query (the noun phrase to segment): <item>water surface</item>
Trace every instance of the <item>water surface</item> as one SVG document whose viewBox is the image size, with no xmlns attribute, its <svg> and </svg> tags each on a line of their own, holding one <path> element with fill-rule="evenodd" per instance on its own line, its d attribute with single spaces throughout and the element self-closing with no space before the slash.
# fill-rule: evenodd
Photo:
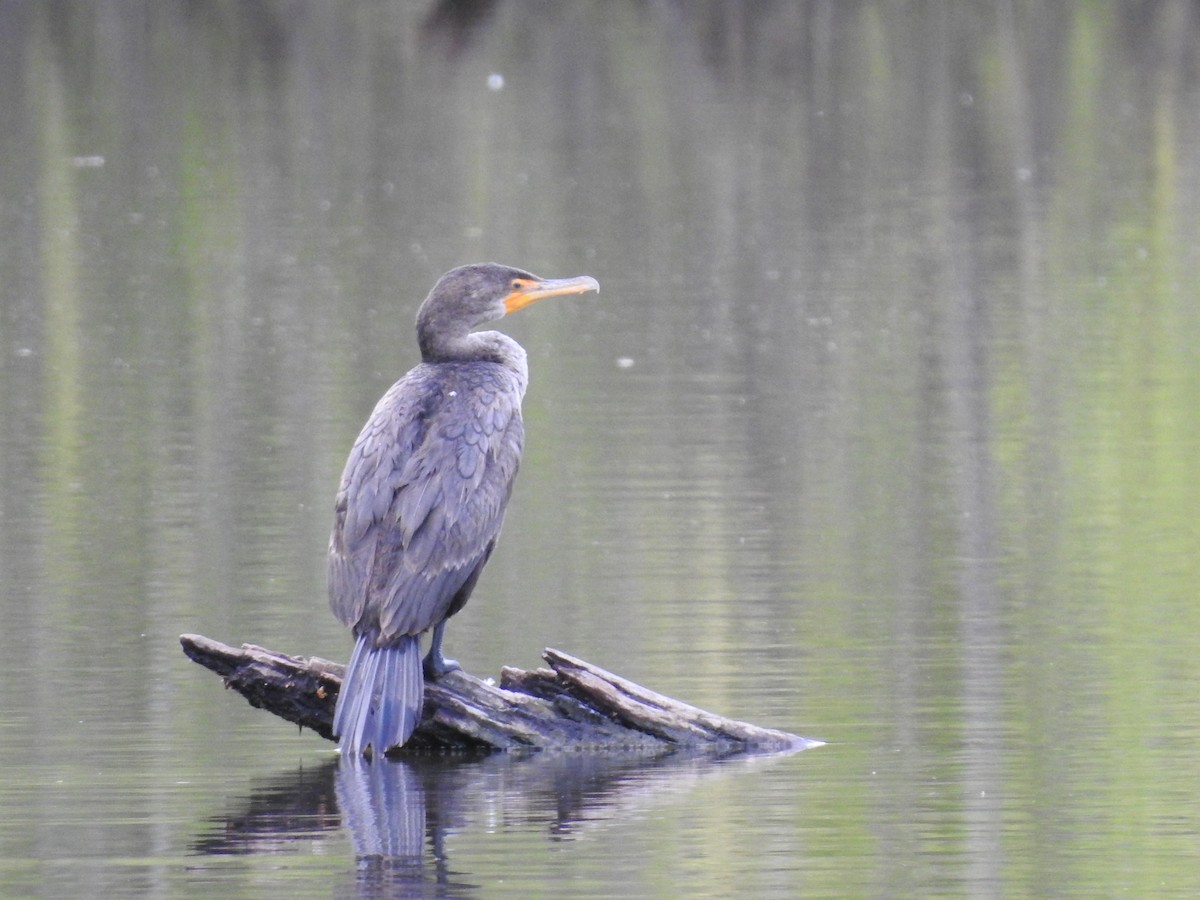
<svg viewBox="0 0 1200 900">
<path fill-rule="evenodd" d="M 1200 346 L 1200 25 L 1191 3 L 943 4 L 939 3 L 475 4 L 11 4 L 0 6 L 0 158 L 0 676 L 0 894 L 15 895 L 844 896 L 1194 895 L 1200 888 L 1198 737 Z M 550 757 L 422 760 L 370 770 L 339 768 L 330 745 L 251 709 L 178 652 L 182 631 L 344 660 L 350 639 L 325 608 L 323 564 L 333 492 L 347 449 L 378 396 L 416 360 L 411 317 L 433 280 L 452 265 L 491 258 L 553 276 L 589 273 L 602 283 L 600 296 L 547 302 L 503 324 L 530 352 L 527 453 L 501 545 L 471 603 L 449 628 L 447 652 L 484 676 L 556 646 L 693 704 L 830 742 L 813 752 L 761 759 Z"/>
</svg>

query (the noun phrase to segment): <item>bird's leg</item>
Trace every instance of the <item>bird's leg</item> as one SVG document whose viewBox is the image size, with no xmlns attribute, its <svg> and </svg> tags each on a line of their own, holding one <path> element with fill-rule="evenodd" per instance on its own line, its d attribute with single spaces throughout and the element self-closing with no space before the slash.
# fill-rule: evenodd
<svg viewBox="0 0 1200 900">
<path fill-rule="evenodd" d="M 447 658 L 442 654 L 442 643 L 446 620 L 442 620 L 434 629 L 429 650 L 423 664 L 426 677 L 430 679 L 435 680 L 450 671 L 461 669 L 460 664 L 455 660 Z"/>
</svg>

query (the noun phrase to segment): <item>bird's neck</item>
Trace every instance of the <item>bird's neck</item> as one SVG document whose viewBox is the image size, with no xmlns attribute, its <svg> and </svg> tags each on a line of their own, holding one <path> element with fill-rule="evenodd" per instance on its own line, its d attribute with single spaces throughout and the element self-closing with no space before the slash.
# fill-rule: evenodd
<svg viewBox="0 0 1200 900">
<path fill-rule="evenodd" d="M 524 371 L 526 367 L 526 354 L 522 347 L 509 336 L 496 331 L 462 332 L 439 330 L 418 330 L 418 338 L 423 361 L 428 363 L 447 362 L 466 362 L 479 361 L 496 363 L 518 371 Z"/>
<path fill-rule="evenodd" d="M 427 362 L 464 361 L 478 359 L 488 351 L 480 335 L 471 331 L 474 324 L 449 315 L 439 306 L 426 301 L 418 312 L 416 325 L 417 337 L 423 360 Z"/>
<path fill-rule="evenodd" d="M 430 362 L 461 361 L 477 358 L 478 354 L 476 335 L 465 330 L 453 332 L 434 328 L 418 328 L 418 341 L 423 361 Z"/>
</svg>

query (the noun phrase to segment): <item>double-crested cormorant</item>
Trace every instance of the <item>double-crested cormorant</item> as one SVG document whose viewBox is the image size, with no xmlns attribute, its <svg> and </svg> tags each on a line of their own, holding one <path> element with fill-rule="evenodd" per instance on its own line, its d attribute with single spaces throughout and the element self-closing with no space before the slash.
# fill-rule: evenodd
<svg viewBox="0 0 1200 900">
<path fill-rule="evenodd" d="M 341 479 L 329 549 L 328 582 L 331 607 L 338 618 L 353 629 L 356 641 L 337 702 L 333 726 L 343 754 L 382 753 L 406 741 L 420 720 L 424 685 L 419 640 L 423 632 L 434 629 L 423 673 L 432 679 L 459 666 L 441 654 L 445 621 L 465 605 L 495 545 L 521 457 L 524 434 L 520 406 L 529 379 L 525 351 L 514 339 L 495 331 L 470 331 L 546 297 L 599 290 L 592 277 L 544 280 L 524 271 L 492 263 L 458 267 L 441 277 L 418 310 L 416 324 L 422 361 L 384 394 L 353 445 Z"/>
</svg>

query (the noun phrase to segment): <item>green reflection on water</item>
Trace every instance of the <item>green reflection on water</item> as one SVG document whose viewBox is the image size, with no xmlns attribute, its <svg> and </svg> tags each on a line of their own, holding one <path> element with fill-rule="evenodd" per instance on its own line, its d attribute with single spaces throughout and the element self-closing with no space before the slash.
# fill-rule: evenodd
<svg viewBox="0 0 1200 900">
<path fill-rule="evenodd" d="M 553 856 L 541 831 L 509 822 L 461 835 L 463 869 L 527 894 L 539 875 L 595 892 L 693 893 L 733 883 L 753 893 L 1067 893 L 1195 888 L 1195 657 L 1200 377 L 1193 222 L 1197 221 L 1194 22 L 1187 3 L 1165 2 L 1143 17 L 1132 4 L 1001 5 L 999 12 L 934 5 L 709 4 L 680 20 L 631 4 L 578 4 L 538 13 L 507 3 L 464 32 L 429 31 L 424 5 L 285 8 L 84 7 L 6 15 L 7 76 L 0 197 L 5 233 L 0 379 L 4 670 L 13 700 L 0 735 L 4 807 L 29 810 L 0 831 L 6 848 L 30 818 L 43 839 L 25 853 L 54 862 L 55 832 L 81 808 L 118 829 L 78 869 L 131 866 L 157 853 L 178 865 L 179 831 L 153 842 L 154 826 L 210 814 L 195 793 L 168 789 L 131 813 L 87 778 L 54 792 L 26 762 L 34 754 L 103 756 L 106 766 L 199 771 L 236 793 L 239 773 L 295 738 L 205 682 L 176 652 L 182 630 L 342 657 L 348 641 L 324 609 L 322 559 L 332 488 L 345 451 L 375 398 L 413 361 L 411 311 L 438 272 L 466 259 L 501 258 L 549 275 L 590 270 L 604 286 L 597 301 L 540 308 L 510 327 L 530 350 L 529 451 L 501 551 L 449 639 L 476 671 L 530 662 L 541 644 L 556 644 L 701 705 L 833 741 L 766 776 L 717 780 L 573 853 Z M 315 882 L 346 864 L 312 856 L 286 876 Z M 38 876 L 18 862 L 1 876 L 17 889 Z M 260 857 L 230 878 L 249 894 Z"/>
</svg>

